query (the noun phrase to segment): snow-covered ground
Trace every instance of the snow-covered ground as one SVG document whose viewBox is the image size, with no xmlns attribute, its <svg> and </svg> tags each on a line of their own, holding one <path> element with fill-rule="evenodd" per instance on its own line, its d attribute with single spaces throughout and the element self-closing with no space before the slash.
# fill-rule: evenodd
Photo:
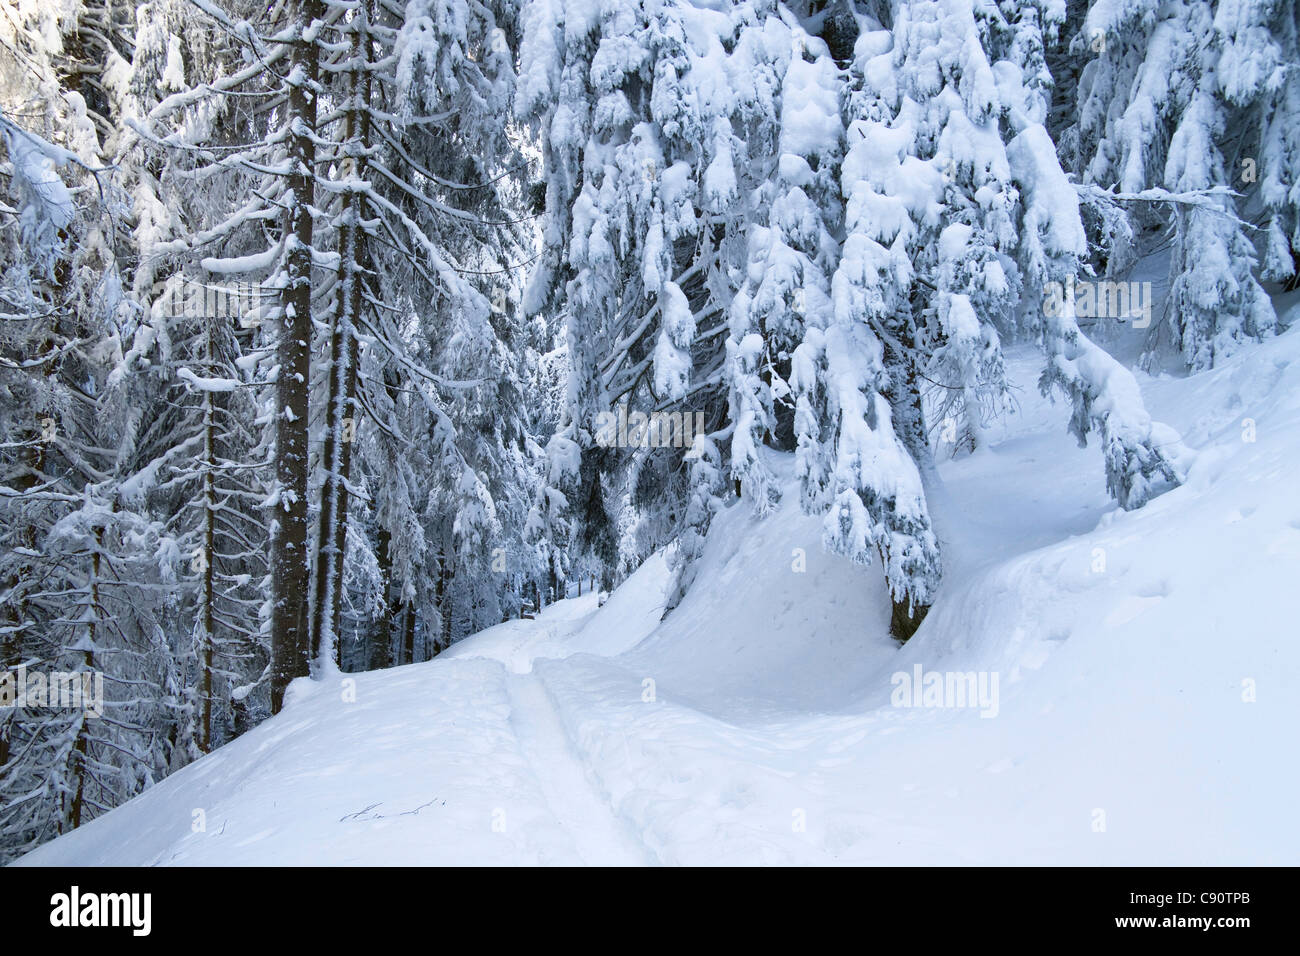
<svg viewBox="0 0 1300 956">
<path fill-rule="evenodd" d="M 943 592 L 917 637 L 901 650 L 887 636 L 888 604 L 878 567 L 862 569 L 821 551 L 819 521 L 800 514 L 793 486 L 775 516 L 758 523 L 739 505 L 716 519 L 696 585 L 678 610 L 659 624 L 668 569 L 657 555 L 599 607 L 593 594 L 554 605 L 534 620 L 509 622 L 476 635 L 429 663 L 296 685 L 285 712 L 93 823 L 29 854 L 20 864 L 953 864 L 1300 864 L 1297 731 L 1300 726 L 1300 330 L 1294 330 L 1199 377 L 1139 377 L 1152 415 L 1178 429 L 1195 454 L 1187 484 L 1130 514 L 1108 502 L 1098 448 L 1077 449 L 1065 432 L 1066 409 L 1038 397 L 1033 352 L 1010 354 L 1021 407 L 975 456 L 941 465 L 944 489 L 932 497 L 947 564 Z M 998 691 L 983 707 L 895 707 L 896 673 L 912 674 L 981 673 Z"/>
</svg>

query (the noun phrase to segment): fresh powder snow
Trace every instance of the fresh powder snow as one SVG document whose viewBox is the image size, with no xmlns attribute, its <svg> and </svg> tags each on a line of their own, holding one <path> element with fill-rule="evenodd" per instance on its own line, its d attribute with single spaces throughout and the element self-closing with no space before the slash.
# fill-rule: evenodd
<svg viewBox="0 0 1300 956">
<path fill-rule="evenodd" d="M 1192 379 L 1139 376 L 1146 404 L 1197 447 L 1186 484 L 1133 513 L 1117 509 L 1099 484 L 1097 451 L 1075 447 L 1060 424 L 1066 411 L 1024 386 L 1018 411 L 993 429 L 981 453 L 942 465 L 935 520 L 948 557 L 950 582 L 918 635 L 901 649 L 888 636 L 889 601 L 881 576 L 822 550 L 820 521 L 802 514 L 792 494 L 764 521 L 735 506 L 713 524 L 694 586 L 676 611 L 660 623 L 669 575 L 662 554 L 652 558 L 603 601 L 592 591 L 474 635 L 428 663 L 293 684 L 285 711 L 101 818 L 21 858 L 19 865 L 441 864 L 1284 864 L 1300 854 L 1300 829 L 1287 824 L 1300 771 L 1287 753 L 1300 713 L 1300 650 L 1284 623 L 1299 614 L 1300 518 L 1293 478 L 1300 465 L 1300 336 L 1294 330 Z M 917 706 L 897 690 L 915 671 L 997 674 L 997 708 Z M 1013 382 L 1029 386 L 1036 369 L 1032 350 L 1014 350 L 1007 361 Z M 790 483 L 792 458 L 773 454 L 768 467 Z M 1256 441 L 1243 441 L 1241 408 L 1254 409 Z"/>
</svg>

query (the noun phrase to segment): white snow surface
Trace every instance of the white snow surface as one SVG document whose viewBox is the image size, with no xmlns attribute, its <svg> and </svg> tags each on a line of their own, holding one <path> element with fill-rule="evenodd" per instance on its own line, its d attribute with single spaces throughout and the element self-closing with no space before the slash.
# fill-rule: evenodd
<svg viewBox="0 0 1300 956">
<path fill-rule="evenodd" d="M 1152 416 L 1175 426 L 1196 453 L 1187 484 L 1128 514 L 1106 499 L 1099 448 L 1077 449 L 1066 433 L 1067 408 L 1041 400 L 1034 384 L 1041 359 L 1028 351 L 1011 351 L 1008 375 L 1021 387 L 1019 411 L 989 433 L 989 448 L 939 467 L 943 486 L 930 494 L 946 572 L 936 604 L 915 638 L 901 649 L 887 637 L 888 604 L 878 565 L 863 568 L 822 552 L 820 520 L 801 515 L 789 458 L 768 456 L 787 493 L 774 514 L 759 522 L 740 504 L 716 517 L 695 585 L 681 606 L 660 624 L 668 569 L 658 554 L 598 607 L 594 594 L 559 602 L 532 620 L 507 622 L 467 639 L 432 662 L 293 685 L 285 712 L 100 818 L 20 859 L 18 865 L 321 864 L 1298 864 L 1296 727 L 1300 726 L 1300 495 L 1300 334 L 1294 329 L 1197 377 L 1137 376 Z M 891 675 L 924 671 L 991 672 L 1000 678 L 996 717 L 974 708 L 892 707 Z"/>
</svg>

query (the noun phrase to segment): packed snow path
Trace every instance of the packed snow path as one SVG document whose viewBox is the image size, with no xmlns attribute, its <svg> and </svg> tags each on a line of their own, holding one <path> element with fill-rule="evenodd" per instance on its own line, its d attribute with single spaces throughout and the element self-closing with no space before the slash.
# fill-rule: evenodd
<svg viewBox="0 0 1300 956">
<path fill-rule="evenodd" d="M 548 808 L 573 843 L 574 862 L 592 865 L 635 865 L 649 862 L 645 849 L 629 837 L 626 826 L 618 820 L 605 798 L 598 794 L 584 767 L 573 751 L 554 705 L 541 681 L 535 674 L 513 676 L 508 683 L 511 703 L 511 725 L 534 772 Z"/>
<path fill-rule="evenodd" d="M 975 456 L 943 464 L 935 517 L 945 550 L 945 589 L 917 637 L 901 650 L 885 636 L 888 608 L 878 570 L 855 567 L 821 551 L 819 522 L 801 515 L 792 486 L 776 514 L 759 523 L 740 505 L 717 516 L 695 588 L 661 624 L 666 561 L 655 556 L 598 608 L 593 595 L 558 603 L 533 620 L 507 622 L 464 641 L 431 663 L 296 684 L 285 712 L 102 818 L 26 856 L 20 864 L 594 864 L 873 863 L 1293 864 L 1300 859 L 1295 728 L 1300 725 L 1300 591 L 1294 586 L 1300 563 L 1300 335 L 1290 332 L 1196 379 L 1141 378 L 1151 413 L 1179 429 L 1196 454 L 1187 484 L 1134 513 L 1118 512 L 1105 496 L 1099 450 L 1076 448 L 1065 433 L 1066 408 L 1039 400 L 1033 385 L 1038 359 L 1022 352 L 1011 365 L 1023 406 Z M 984 707 L 898 707 L 895 676 L 923 671 L 997 675 L 997 697 Z"/>
</svg>

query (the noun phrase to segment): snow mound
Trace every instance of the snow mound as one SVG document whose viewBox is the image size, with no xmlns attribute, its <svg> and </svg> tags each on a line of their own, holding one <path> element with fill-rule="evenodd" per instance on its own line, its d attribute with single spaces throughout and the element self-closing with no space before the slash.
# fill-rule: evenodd
<svg viewBox="0 0 1300 956">
<path fill-rule="evenodd" d="M 564 658 L 576 653 L 588 653 L 606 656 L 620 653 L 634 646 L 656 627 L 663 612 L 665 590 L 669 580 L 669 571 L 663 553 L 656 553 L 620 586 L 600 608 L 596 592 L 558 602 L 546 608 L 532 620 L 509 621 L 473 635 L 455 644 L 439 657 L 441 661 L 478 657 L 489 658 L 503 662 L 515 673 L 529 673 L 535 659 L 543 657 Z"/>
</svg>

